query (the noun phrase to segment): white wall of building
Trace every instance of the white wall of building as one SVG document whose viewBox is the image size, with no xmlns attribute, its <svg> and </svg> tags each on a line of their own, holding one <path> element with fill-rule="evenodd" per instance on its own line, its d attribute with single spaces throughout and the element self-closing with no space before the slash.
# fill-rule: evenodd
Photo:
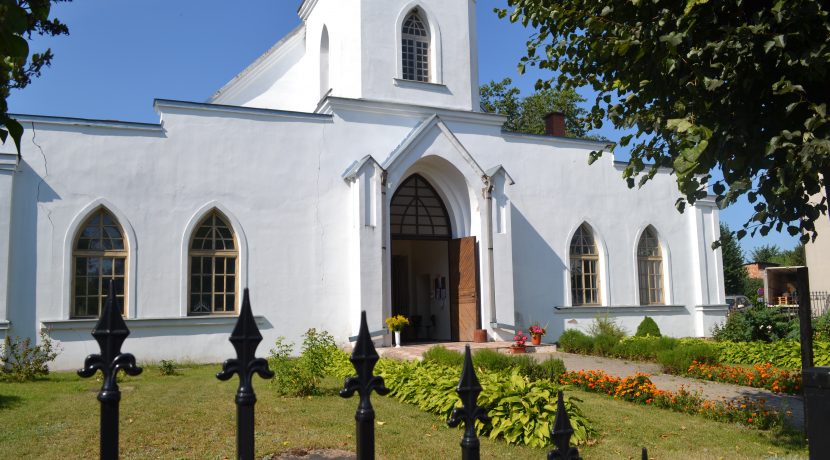
<svg viewBox="0 0 830 460">
<path fill-rule="evenodd" d="M 477 113 L 474 1 L 307 0 L 300 9 L 304 24 L 204 104 L 161 100 L 155 103 L 162 122 L 157 125 L 28 116 L 20 118 L 26 128 L 19 165 L 4 149 L 0 158 L 0 327 L 13 335 L 35 337 L 42 328 L 62 344 L 56 368 L 75 369 L 96 349 L 90 335 L 92 320 L 70 320 L 72 244 L 77 227 L 99 206 L 105 206 L 119 219 L 129 243 L 128 323 L 133 333 L 123 348 L 143 360 L 169 359 L 218 362 L 233 354 L 227 338 L 235 317 L 187 317 L 187 244 L 196 222 L 214 207 L 227 216 L 238 237 L 241 287 L 250 286 L 252 305 L 264 337 L 262 355 L 279 335 L 296 342 L 309 327 L 328 330 L 343 344 L 356 333 L 361 309 L 367 312 L 370 331 L 380 331 L 391 310 L 389 203 L 397 186 L 415 171 L 428 179 L 444 200 L 453 223 L 453 238 L 475 236 L 479 243 L 481 319 L 492 338 L 511 340 L 513 330 L 537 321 L 549 325 L 549 341 L 568 328 L 585 328 L 598 315 L 615 316 L 630 333 L 646 314 L 653 317 L 666 335 L 702 336 L 725 314 L 721 255 L 709 247 L 718 234 L 718 209 L 706 199 L 682 215 L 675 212 L 676 187 L 672 176 L 663 171 L 641 190 L 628 190 L 611 154 L 589 167 L 588 154 L 604 145 L 592 141 L 503 133 L 501 116 Z M 415 5 L 426 12 L 441 36 L 441 81 L 425 84 L 396 83 L 395 22 Z M 575 229 L 585 221 L 594 229 L 601 254 L 601 307 L 574 307 L 570 298 L 569 245 Z M 638 298 L 636 244 L 648 224 L 657 230 L 664 252 L 666 305 L 642 306 Z M 321 102 L 320 70 L 320 44 L 324 26 L 329 33 L 330 94 Z"/>
</svg>

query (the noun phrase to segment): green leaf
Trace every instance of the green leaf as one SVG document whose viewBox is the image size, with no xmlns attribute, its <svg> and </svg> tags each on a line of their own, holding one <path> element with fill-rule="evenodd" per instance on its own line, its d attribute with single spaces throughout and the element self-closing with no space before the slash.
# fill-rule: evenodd
<svg viewBox="0 0 830 460">
<path fill-rule="evenodd" d="M 688 131 L 694 125 L 686 119 L 669 119 L 666 124 L 667 128 L 674 131 L 681 133 Z"/>
<path fill-rule="evenodd" d="M 712 91 L 718 88 L 724 84 L 724 80 L 715 79 L 711 79 L 707 77 L 704 77 L 704 84 L 707 90 Z"/>
<path fill-rule="evenodd" d="M 686 6 L 684 10 L 684 15 L 688 15 L 696 6 L 708 3 L 709 0 L 687 0 Z"/>
<path fill-rule="evenodd" d="M 0 122 L 4 125 L 9 135 L 14 141 L 18 156 L 21 154 L 21 141 L 24 130 L 23 126 L 15 120 L 5 115 L 0 118 Z M 4 131 L 1 137 L 4 144 L 7 138 Z"/>
</svg>

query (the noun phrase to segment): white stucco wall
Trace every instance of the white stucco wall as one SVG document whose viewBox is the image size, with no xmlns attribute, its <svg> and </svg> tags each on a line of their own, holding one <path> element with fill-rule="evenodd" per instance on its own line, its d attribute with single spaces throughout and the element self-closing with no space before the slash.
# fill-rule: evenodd
<svg viewBox="0 0 830 460">
<path fill-rule="evenodd" d="M 64 348 L 54 368 L 75 369 L 97 348 L 89 335 L 93 320 L 70 320 L 72 242 L 79 226 L 99 205 L 111 210 L 123 228 L 129 246 L 127 323 L 133 332 L 124 347 L 141 361 L 165 359 L 218 362 L 233 354 L 228 338 L 235 317 L 187 317 L 188 240 L 196 223 L 214 207 L 227 216 L 238 238 L 241 287 L 250 286 L 252 305 L 264 338 L 261 355 L 279 335 L 296 342 L 309 327 L 330 331 L 344 345 L 356 333 L 361 311 L 366 311 L 370 331 L 379 332 L 391 310 L 389 203 L 397 187 L 413 172 L 426 177 L 448 207 L 454 238 L 474 236 L 479 244 L 479 291 L 482 325 L 494 339 L 511 340 L 514 330 L 535 321 L 548 325 L 550 341 L 570 327 L 586 328 L 597 315 L 612 315 L 631 333 L 644 316 L 653 316 L 664 333 L 674 336 L 705 336 L 725 314 L 721 254 L 709 248 L 718 234 L 718 210 L 709 199 L 679 215 L 673 207 L 677 194 L 673 177 L 663 171 L 641 190 L 628 190 L 611 154 L 589 167 L 588 153 L 603 146 L 597 142 L 502 133 L 503 116 L 477 113 L 475 1 L 309 0 L 300 9 L 303 25 L 210 99 L 216 104 L 156 100 L 160 125 L 28 116 L 20 118 L 26 128 L 19 165 L 7 149 L 0 152 L 0 329 L 18 336 L 36 337 L 43 328 Z M 415 5 L 427 13 L 432 31 L 440 33 L 440 80 L 427 84 L 397 83 L 396 22 Z M 600 248 L 600 307 L 574 307 L 570 298 L 569 245 L 575 229 L 584 222 L 591 225 Z M 636 245 L 644 228 L 655 227 L 663 250 L 666 306 L 642 306 L 638 297 Z M 324 26 L 330 35 L 330 94 L 320 102 L 320 39 Z"/>
</svg>

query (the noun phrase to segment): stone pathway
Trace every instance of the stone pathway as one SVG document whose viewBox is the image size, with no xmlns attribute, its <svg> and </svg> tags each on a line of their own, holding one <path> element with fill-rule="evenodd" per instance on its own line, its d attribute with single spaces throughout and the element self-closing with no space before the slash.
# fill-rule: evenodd
<svg viewBox="0 0 830 460">
<path fill-rule="evenodd" d="M 568 371 L 589 370 L 601 370 L 610 375 L 621 377 L 627 377 L 638 372 L 650 375 L 650 379 L 660 390 L 676 391 L 682 387 L 694 391 L 700 391 L 704 398 L 715 401 L 725 399 L 732 400 L 748 397 L 755 399 L 764 399 L 770 407 L 774 407 L 781 411 L 792 411 L 792 417 L 788 420 L 793 427 L 802 428 L 804 422 L 803 401 L 800 396 L 796 396 L 776 393 L 763 389 L 697 379 L 661 373 L 659 365 L 653 363 L 630 361 L 573 354 L 561 352 L 539 354 L 537 359 L 543 359 L 549 355 L 563 360 Z"/>
<path fill-rule="evenodd" d="M 700 391 L 705 399 L 714 400 L 734 400 L 746 397 L 765 400 L 769 406 L 774 407 L 781 411 L 791 411 L 793 416 L 789 418 L 789 423 L 796 428 L 803 428 L 804 418 L 803 399 L 799 396 L 774 393 L 768 390 L 664 374 L 660 370 L 658 364 L 557 352 L 555 345 L 544 345 L 537 347 L 528 347 L 528 351 L 539 361 L 552 356 L 563 360 L 568 371 L 589 370 L 601 370 L 607 374 L 619 377 L 626 377 L 638 373 L 649 374 L 652 382 L 661 390 L 676 391 L 682 387 L 695 391 Z M 378 348 L 380 356 L 406 360 L 421 359 L 423 352 L 435 345 L 441 345 L 449 349 L 463 351 L 465 345 L 470 345 L 472 349 L 489 348 L 507 352 L 512 342 L 465 343 L 449 342 L 406 345 L 399 348 Z"/>
</svg>

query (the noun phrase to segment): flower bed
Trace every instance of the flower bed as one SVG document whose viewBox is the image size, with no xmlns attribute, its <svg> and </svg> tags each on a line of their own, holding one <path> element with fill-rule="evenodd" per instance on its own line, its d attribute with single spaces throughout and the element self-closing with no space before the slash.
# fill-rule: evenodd
<svg viewBox="0 0 830 460">
<path fill-rule="evenodd" d="M 650 405 L 688 414 L 696 414 L 714 420 L 741 424 L 760 429 L 768 429 L 783 423 L 782 413 L 767 407 L 764 399 L 754 400 L 747 398 L 735 401 L 713 401 L 703 399 L 699 392 L 693 392 L 682 387 L 676 392 L 658 390 L 645 373 L 623 378 L 612 376 L 598 370 L 567 372 L 560 379 L 560 383 L 571 385 L 592 392 L 607 394 L 615 398 L 646 405 Z"/>
<path fill-rule="evenodd" d="M 750 368 L 717 364 L 706 364 L 695 361 L 684 374 L 690 377 L 766 389 L 779 393 L 798 394 L 801 389 L 801 375 L 796 371 L 791 371 L 776 369 L 770 364 L 757 364 Z"/>
</svg>

